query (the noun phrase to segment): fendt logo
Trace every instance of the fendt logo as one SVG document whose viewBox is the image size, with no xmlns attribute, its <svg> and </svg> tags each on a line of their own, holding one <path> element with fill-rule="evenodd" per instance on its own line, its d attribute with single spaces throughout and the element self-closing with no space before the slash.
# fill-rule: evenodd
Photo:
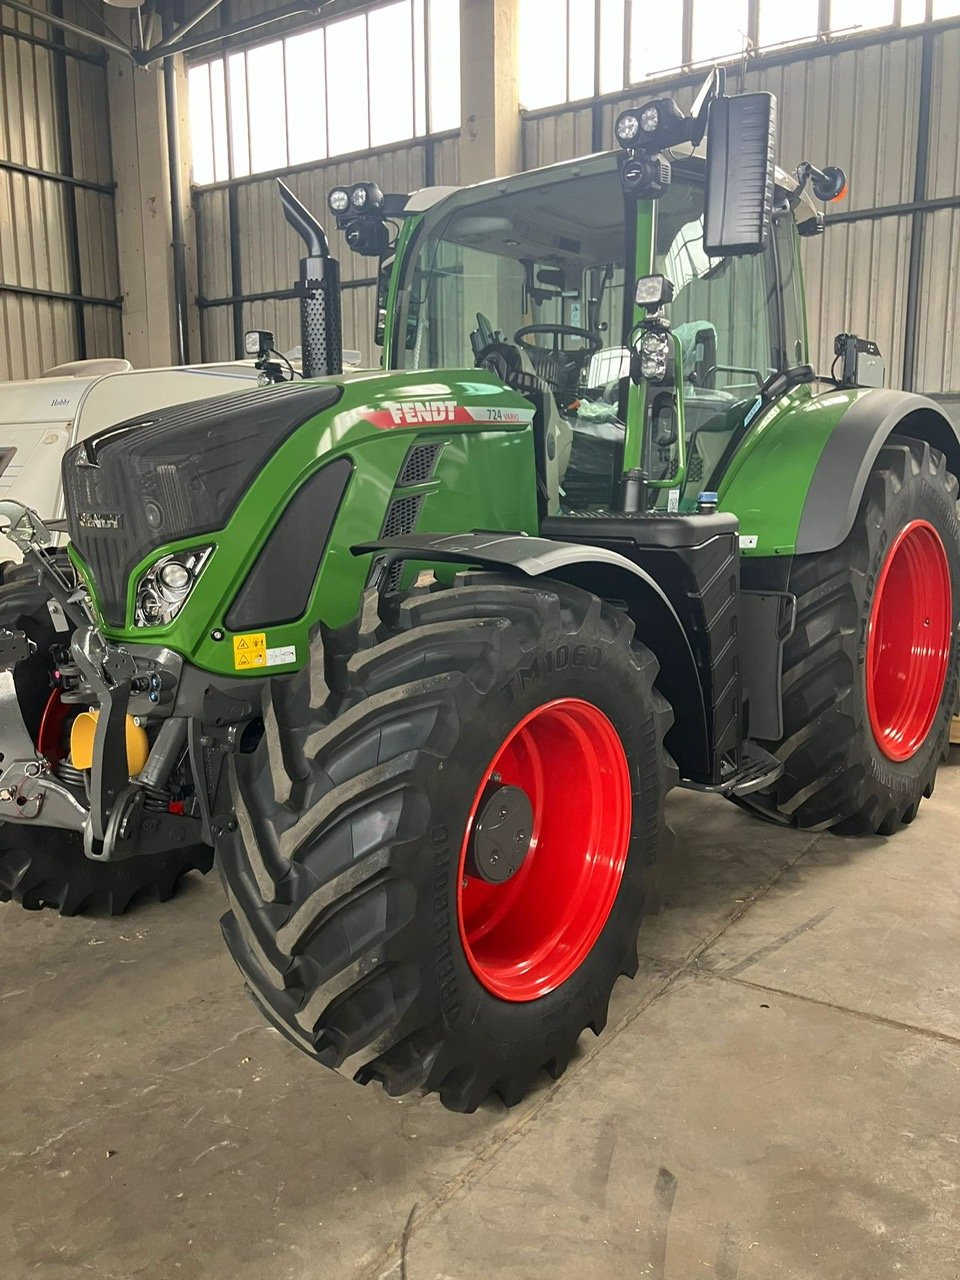
<svg viewBox="0 0 960 1280">
<path fill-rule="evenodd" d="M 413 425 L 451 423 L 455 421 L 457 404 L 451 400 L 428 400 L 426 401 L 413 401 L 403 404 L 388 405 L 387 409 L 394 425 Z"/>
<path fill-rule="evenodd" d="M 375 427 L 386 429 L 409 426 L 438 425 L 490 425 L 503 428 L 528 425 L 536 414 L 533 407 L 508 408 L 497 405 L 463 406 L 452 400 L 436 400 L 432 399 L 404 402 L 385 402 L 382 409 L 366 409 L 362 416 Z"/>
<path fill-rule="evenodd" d="M 123 527 L 123 513 L 107 512 L 81 512 L 77 515 L 80 528 L 98 530 L 111 529 L 116 530 Z"/>
</svg>

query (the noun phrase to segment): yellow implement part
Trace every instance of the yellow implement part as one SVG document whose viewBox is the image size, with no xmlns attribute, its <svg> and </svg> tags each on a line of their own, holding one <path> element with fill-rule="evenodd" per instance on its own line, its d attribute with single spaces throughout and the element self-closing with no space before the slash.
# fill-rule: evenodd
<svg viewBox="0 0 960 1280">
<path fill-rule="evenodd" d="M 90 710 L 77 715 L 71 729 L 70 742 L 70 759 L 74 767 L 81 769 L 92 768 L 95 735 L 99 712 Z M 146 732 L 131 716 L 126 715 L 126 748 L 129 777 L 133 777 L 141 772 L 149 756 L 149 745 Z"/>
</svg>

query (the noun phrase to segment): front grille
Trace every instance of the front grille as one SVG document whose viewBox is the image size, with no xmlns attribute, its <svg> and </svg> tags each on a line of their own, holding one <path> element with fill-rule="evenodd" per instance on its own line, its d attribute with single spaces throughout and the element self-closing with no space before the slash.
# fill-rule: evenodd
<svg viewBox="0 0 960 1280">
<path fill-rule="evenodd" d="M 342 389 L 326 384 L 287 385 L 282 387 L 262 388 L 159 410 L 148 418 L 136 418 L 79 444 L 64 455 L 62 471 L 69 535 L 92 574 L 101 611 L 108 624 L 119 628 L 125 624 L 127 588 L 133 568 L 153 550 L 171 542 L 223 529 L 264 464 L 297 428 L 338 401 Z"/>
<path fill-rule="evenodd" d="M 397 481 L 398 487 L 405 487 L 422 483 L 430 479 L 433 474 L 438 457 L 443 447 L 443 442 L 414 445 L 410 448 Z"/>
</svg>

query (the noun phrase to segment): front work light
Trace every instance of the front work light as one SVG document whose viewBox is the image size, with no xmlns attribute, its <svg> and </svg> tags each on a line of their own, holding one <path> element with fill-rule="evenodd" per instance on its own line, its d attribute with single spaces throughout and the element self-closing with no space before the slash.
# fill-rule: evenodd
<svg viewBox="0 0 960 1280">
<path fill-rule="evenodd" d="M 627 147 L 631 146 L 640 131 L 640 121 L 638 115 L 632 111 L 628 111 L 621 114 L 617 120 L 615 127 L 616 138 L 621 145 Z"/>
<path fill-rule="evenodd" d="M 672 300 L 674 295 L 674 285 L 664 274 L 654 274 L 637 279 L 635 294 L 635 304 L 645 309 L 651 314 Z"/>
<path fill-rule="evenodd" d="M 192 591 L 213 549 L 210 545 L 164 556 L 148 568 L 137 583 L 135 602 L 135 625 L 139 627 L 154 627 L 168 624 L 176 618 Z"/>
<path fill-rule="evenodd" d="M 262 359 L 273 349 L 274 341 L 273 332 L 252 330 L 245 332 L 243 343 L 244 352 L 246 356 Z"/>
<path fill-rule="evenodd" d="M 354 185 L 350 190 L 350 204 L 353 211 L 359 213 L 379 213 L 383 203 L 383 195 L 379 187 L 374 183 L 365 182 Z"/>
<path fill-rule="evenodd" d="M 350 192 L 347 188 L 341 187 L 336 187 L 329 193 L 328 200 L 328 205 L 331 211 L 335 214 L 341 214 L 346 212 L 350 205 Z"/>
<path fill-rule="evenodd" d="M 694 122 L 685 116 L 672 98 L 664 97 L 650 102 L 639 108 L 630 109 L 621 113 L 615 124 L 615 132 L 618 143 L 626 150 L 644 152 L 650 154 L 664 150 L 690 140 Z"/>
</svg>

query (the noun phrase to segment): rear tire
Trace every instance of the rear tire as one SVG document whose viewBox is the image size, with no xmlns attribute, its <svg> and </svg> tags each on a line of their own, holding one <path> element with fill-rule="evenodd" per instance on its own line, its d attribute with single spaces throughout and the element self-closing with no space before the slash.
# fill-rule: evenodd
<svg viewBox="0 0 960 1280">
<path fill-rule="evenodd" d="M 560 1076 L 584 1027 L 601 1032 L 614 982 L 637 969 L 636 937 L 659 849 L 663 801 L 672 773 L 662 745 L 673 715 L 653 686 L 658 666 L 650 651 L 633 642 L 633 622 L 583 591 L 550 582 L 531 586 L 473 574 L 451 588 L 381 603 L 369 593 L 357 624 L 314 640 L 309 665 L 293 679 L 270 681 L 265 694 L 263 739 L 253 753 L 231 758 L 228 805 L 237 818 L 217 844 L 231 910 L 222 920 L 226 943 L 268 1019 L 304 1052 L 362 1084 L 377 1079 L 391 1096 L 417 1088 L 439 1092 L 444 1107 L 471 1112 L 492 1092 L 509 1105 L 520 1101 L 541 1068 Z M 612 807 L 623 797 L 622 855 L 617 878 L 598 881 L 598 909 L 577 937 L 585 950 L 578 964 L 555 967 L 548 923 L 512 896 L 478 921 L 465 904 L 477 887 L 463 851 L 484 780 L 514 783 L 501 748 L 527 717 L 566 716 L 575 702 L 623 766 L 623 792 L 604 793 Z M 536 799 L 532 816 L 541 841 L 507 885 L 483 885 L 480 894 L 521 893 L 543 866 L 560 877 L 558 843 L 539 822 Z M 559 756 L 543 753 L 555 766 L 538 774 L 552 787 L 553 803 L 577 793 L 579 765 L 559 775 Z M 575 724 L 566 745 L 579 762 L 601 748 Z M 514 970 L 544 987 L 540 996 L 511 983 Z"/>
<path fill-rule="evenodd" d="M 784 740 L 768 745 L 785 764 L 784 774 L 771 794 L 751 797 L 749 806 L 762 812 L 775 810 L 800 827 L 832 829 L 841 835 L 891 834 L 914 819 L 921 800 L 932 795 L 936 771 L 945 750 L 958 687 L 960 596 L 960 526 L 956 515 L 957 480 L 947 472 L 943 455 L 921 441 L 894 440 L 883 446 L 869 478 L 855 525 L 843 545 L 826 552 L 794 558 L 788 589 L 797 595 L 797 626 L 784 648 L 783 673 Z M 914 628 L 892 638 L 885 670 L 879 660 L 879 637 L 883 617 Z M 944 577 L 938 603 L 937 575 Z M 911 646 L 922 658 L 908 658 Z M 911 580 L 910 559 L 918 566 Z"/>
</svg>

